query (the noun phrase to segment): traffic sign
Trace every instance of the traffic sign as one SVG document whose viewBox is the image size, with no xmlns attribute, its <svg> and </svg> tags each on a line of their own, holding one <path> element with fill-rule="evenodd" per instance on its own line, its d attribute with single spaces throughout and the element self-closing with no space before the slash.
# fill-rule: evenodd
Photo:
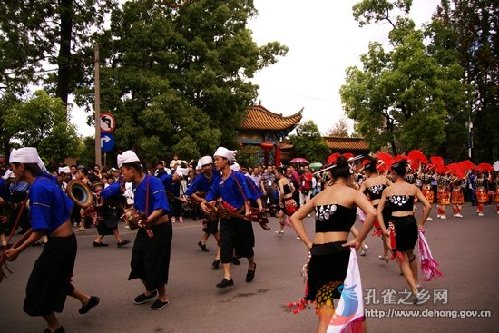
<svg viewBox="0 0 499 333">
<path fill-rule="evenodd" d="M 112 114 L 108 113 L 104 113 L 100 115 L 100 126 L 101 132 L 109 133 L 114 131 L 115 127 L 115 120 Z"/>
<path fill-rule="evenodd" d="M 101 148 L 104 153 L 107 153 L 112 151 L 114 146 L 114 137 L 112 133 L 109 133 L 101 132 Z"/>
</svg>

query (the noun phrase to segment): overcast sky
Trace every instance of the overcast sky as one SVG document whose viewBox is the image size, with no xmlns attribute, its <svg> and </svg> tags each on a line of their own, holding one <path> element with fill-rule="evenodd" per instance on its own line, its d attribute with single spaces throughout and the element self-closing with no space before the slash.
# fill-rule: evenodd
<svg viewBox="0 0 499 333">
<path fill-rule="evenodd" d="M 387 42 L 388 24 L 369 25 L 359 28 L 352 15 L 352 7 L 358 0 L 310 0 L 306 1 L 288 0 L 254 0 L 254 4 L 259 12 L 259 16 L 249 21 L 249 27 L 253 32 L 253 37 L 256 43 L 261 45 L 271 41 L 277 41 L 289 47 L 289 53 L 274 65 L 269 66 L 258 73 L 252 81 L 260 86 L 258 99 L 269 111 L 289 116 L 304 107 L 303 120 L 312 120 L 318 124 L 320 131 L 324 134 L 337 123 L 339 119 L 346 117 L 340 101 L 339 90 L 345 79 L 345 71 L 348 66 L 359 65 L 359 56 L 366 52 L 369 41 Z M 418 27 L 430 20 L 440 0 L 414 0 L 411 15 Z M 94 135 L 94 129 L 84 125 L 86 114 L 76 109 L 72 113 L 72 118 L 81 135 L 90 136 Z"/>
</svg>

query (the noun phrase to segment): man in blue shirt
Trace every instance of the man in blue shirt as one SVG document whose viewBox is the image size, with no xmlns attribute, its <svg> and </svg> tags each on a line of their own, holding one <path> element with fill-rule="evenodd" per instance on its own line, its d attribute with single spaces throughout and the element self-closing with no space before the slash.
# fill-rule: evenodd
<svg viewBox="0 0 499 333">
<path fill-rule="evenodd" d="M 230 170 L 230 164 L 234 161 L 235 153 L 223 147 L 219 147 L 214 155 L 215 165 L 216 169 L 221 171 L 221 177 L 218 182 L 213 183 L 205 199 L 201 204 L 202 211 L 209 213 L 210 209 L 208 205 L 214 205 L 216 200 L 222 200 L 223 205 L 229 209 L 247 216 L 251 216 L 250 201 L 252 195 L 248 187 L 247 180 L 245 176 L 240 172 Z M 248 258 L 249 266 L 246 278 L 246 282 L 251 282 L 255 276 L 256 264 L 254 261 L 254 253 L 253 248 L 255 244 L 255 240 L 251 221 L 241 219 L 234 217 L 220 219 L 221 251 L 221 260 L 223 268 L 224 276 L 221 282 L 217 284 L 217 288 L 225 288 L 233 286 L 234 283 L 231 277 L 231 269 L 232 256 L 234 249 L 238 258 L 244 257 Z"/>
<path fill-rule="evenodd" d="M 213 170 L 213 161 L 211 156 L 204 156 L 198 161 L 201 168 L 201 173 L 197 175 L 187 190 L 185 194 L 197 203 L 201 203 L 213 184 L 218 182 L 220 177 L 220 172 L 216 170 Z M 218 220 L 212 220 L 206 217 L 203 221 L 203 230 L 204 234 L 198 244 L 201 250 L 206 252 L 210 251 L 206 248 L 206 243 L 211 233 L 219 244 L 220 240 L 220 236 L 218 228 Z M 218 270 L 220 263 L 220 247 L 217 245 L 217 253 L 211 267 Z"/>
<path fill-rule="evenodd" d="M 31 217 L 32 233 L 20 246 L 4 251 L 8 260 L 15 260 L 19 254 L 46 234 L 49 238 L 40 256 L 35 263 L 33 270 L 27 284 L 24 305 L 24 311 L 31 316 L 43 316 L 48 325 L 44 333 L 59 332 L 64 332 L 64 328 L 58 322 L 54 312 L 63 312 L 66 295 L 69 295 L 81 301 L 82 307 L 79 311 L 82 315 L 99 303 L 99 297 L 90 296 L 74 288 L 71 282 L 77 249 L 77 245 L 70 220 L 70 214 L 73 208 L 73 203 L 57 184 L 54 178 L 44 171 L 44 166 L 35 148 L 27 147 L 11 151 L 10 162 L 17 180 L 26 182 L 30 184 L 29 196 Z"/>
<path fill-rule="evenodd" d="M 135 153 L 129 150 L 124 152 L 117 157 L 119 167 L 126 182 L 132 182 L 134 190 L 134 202 L 133 207 L 138 211 L 144 213 L 147 220 L 146 225 L 151 225 L 151 233 L 142 228 L 138 230 L 133 246 L 132 253 L 130 279 L 141 279 L 145 289 L 143 293 L 133 299 L 133 303 L 139 305 L 159 295 L 150 308 L 154 310 L 160 310 L 169 304 L 168 298 L 166 294 L 166 285 L 168 281 L 171 250 L 172 228 L 168 215 L 170 209 L 163 185 L 159 179 L 144 173 L 139 159 Z"/>
</svg>

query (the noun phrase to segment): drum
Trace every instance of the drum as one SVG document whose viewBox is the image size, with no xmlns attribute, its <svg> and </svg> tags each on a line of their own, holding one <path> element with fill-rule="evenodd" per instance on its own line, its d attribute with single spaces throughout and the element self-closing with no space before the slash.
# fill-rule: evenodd
<svg viewBox="0 0 499 333">
<path fill-rule="evenodd" d="M 446 191 L 446 189 L 438 189 L 437 194 L 437 200 L 439 205 L 449 205 L 450 203 L 450 192 Z"/>
<path fill-rule="evenodd" d="M 458 189 L 452 191 L 452 204 L 455 204 L 460 205 L 464 204 L 464 195 L 462 190 Z"/>
<path fill-rule="evenodd" d="M 484 188 L 481 188 L 476 190 L 476 194 L 477 202 L 480 203 L 486 203 L 487 201 L 487 194 Z"/>
<path fill-rule="evenodd" d="M 433 204 L 434 202 L 434 193 L 431 189 L 431 186 L 427 185 L 424 185 L 422 191 L 422 192 L 426 199 L 430 204 Z"/>
</svg>

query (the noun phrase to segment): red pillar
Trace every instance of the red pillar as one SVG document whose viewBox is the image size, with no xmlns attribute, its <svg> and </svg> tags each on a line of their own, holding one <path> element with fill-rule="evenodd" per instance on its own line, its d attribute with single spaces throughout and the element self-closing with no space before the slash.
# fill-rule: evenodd
<svg viewBox="0 0 499 333">
<path fill-rule="evenodd" d="M 281 153 L 278 142 L 277 144 L 276 142 L 275 147 L 275 159 L 274 157 L 275 162 L 275 166 L 278 167 L 280 166 L 281 158 Z"/>
</svg>

